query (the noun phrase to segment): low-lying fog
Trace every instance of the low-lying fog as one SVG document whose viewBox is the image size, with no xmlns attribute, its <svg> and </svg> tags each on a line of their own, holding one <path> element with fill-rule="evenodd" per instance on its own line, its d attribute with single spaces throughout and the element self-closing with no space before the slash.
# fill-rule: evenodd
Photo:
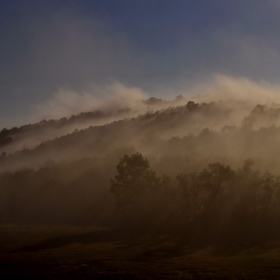
<svg viewBox="0 0 280 280">
<path fill-rule="evenodd" d="M 258 219 L 265 219 L 273 212 L 274 217 L 267 226 L 268 229 L 280 214 L 278 199 L 280 193 L 279 180 L 280 168 L 278 160 L 280 152 L 280 117 L 279 88 L 266 84 L 257 84 L 246 79 L 235 79 L 224 76 L 218 76 L 213 80 L 195 87 L 186 92 L 179 92 L 176 98 L 169 100 L 151 97 L 137 89 L 131 88 L 116 84 L 106 89 L 108 94 L 105 99 L 94 98 L 88 92 L 79 96 L 75 93 L 67 94 L 61 92 L 41 108 L 46 119 L 36 123 L 17 128 L 3 129 L 0 134 L 1 155 L 0 160 L 0 180 L 1 218 L 3 222 L 36 223 L 96 224 L 113 225 L 118 219 L 128 222 L 141 220 L 141 226 L 155 224 L 152 218 L 157 219 L 157 227 L 162 229 L 162 224 L 166 225 L 173 214 L 175 227 L 195 223 L 194 234 L 208 226 L 217 218 L 222 224 L 225 231 L 234 226 L 243 214 L 242 223 L 246 223 L 249 216 L 257 223 Z M 129 172 L 135 169 L 141 175 L 129 178 Z M 117 205 L 122 205 L 119 214 L 115 215 Z M 144 184 L 138 191 L 133 187 L 139 184 Z M 154 216 L 147 218 L 149 211 L 155 212 Z M 224 232 L 216 228 L 212 234 Z M 250 229 L 256 229 L 256 224 L 250 224 Z M 224 216 L 220 216 L 219 207 L 223 210 Z M 213 221 L 207 216 L 212 212 Z M 114 183 L 118 190 L 114 192 Z M 126 188 L 131 190 L 126 193 Z"/>
</svg>

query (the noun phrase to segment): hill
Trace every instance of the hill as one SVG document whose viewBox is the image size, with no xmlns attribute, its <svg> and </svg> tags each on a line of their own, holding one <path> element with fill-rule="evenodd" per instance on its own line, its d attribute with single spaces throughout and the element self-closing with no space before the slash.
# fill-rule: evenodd
<svg viewBox="0 0 280 280">
<path fill-rule="evenodd" d="M 173 101 L 154 99 L 143 101 L 137 112 L 127 108 L 113 113 L 96 111 L 58 120 L 51 120 L 21 127 L 17 129 L 2 130 L 1 135 L 2 139 L 13 138 L 12 142 L 2 146 L 2 154 L 0 158 L 0 210 L 2 223 L 66 224 L 71 225 L 88 225 L 125 227 L 127 231 L 143 228 L 150 232 L 157 232 L 173 234 L 177 231 L 188 236 L 187 241 L 197 237 L 199 242 L 236 241 L 236 235 L 241 242 L 250 239 L 258 241 L 268 238 L 280 238 L 280 229 L 275 222 L 280 216 L 279 196 L 280 192 L 278 155 L 280 151 L 280 106 L 276 104 L 257 104 L 251 101 L 227 100 L 208 102 L 199 102 L 180 98 Z M 23 142 L 32 144 L 21 149 L 15 150 Z M 206 239 L 197 233 L 206 231 L 210 234 Z M 266 223 L 265 229 L 261 230 L 258 223 Z M 260 234 L 251 237 L 253 230 Z M 37 137 L 38 143 L 32 141 Z M 40 142 L 40 137 L 46 140 Z M 123 205 L 120 210 L 117 205 Z"/>
</svg>

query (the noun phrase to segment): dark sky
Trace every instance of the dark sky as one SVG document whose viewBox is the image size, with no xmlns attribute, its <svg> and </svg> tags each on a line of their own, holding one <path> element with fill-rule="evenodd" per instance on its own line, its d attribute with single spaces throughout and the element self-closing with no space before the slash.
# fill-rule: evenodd
<svg viewBox="0 0 280 280">
<path fill-rule="evenodd" d="M 280 70 L 280 2 L 276 0 L 153 0 L 78 0 L 74 1 L 60 0 L 0 0 L 0 127 L 17 125 L 31 120 L 37 105 L 48 101 L 62 88 L 73 90 L 78 94 L 92 85 L 107 85 L 117 81 L 128 87 L 133 86 L 141 89 L 151 95 L 167 98 L 168 92 L 172 96 L 178 91 L 211 78 L 215 73 L 237 77 L 245 77 L 256 81 L 263 80 L 274 84 L 278 82 Z"/>
</svg>

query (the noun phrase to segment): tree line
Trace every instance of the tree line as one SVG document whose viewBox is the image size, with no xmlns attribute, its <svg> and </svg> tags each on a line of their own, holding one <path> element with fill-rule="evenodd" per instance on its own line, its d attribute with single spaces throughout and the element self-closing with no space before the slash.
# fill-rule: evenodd
<svg viewBox="0 0 280 280">
<path fill-rule="evenodd" d="M 280 239 L 280 226 L 278 222 L 280 218 L 280 177 L 266 172 L 262 173 L 253 168 L 254 164 L 252 160 L 245 160 L 241 168 L 234 169 L 227 165 L 217 162 L 211 163 L 201 171 L 178 175 L 175 181 L 166 176 L 161 177 L 157 176 L 155 171 L 151 169 L 148 161 L 140 152 L 130 156 L 126 155 L 121 158 L 117 166 L 117 173 L 111 181 L 111 190 L 116 202 L 116 208 L 121 224 L 127 229 L 131 228 L 137 231 L 146 231 L 179 234 L 193 241 L 208 242 L 263 241 L 267 239 Z"/>
<path fill-rule="evenodd" d="M 75 161 L 65 161 L 58 163 L 47 161 L 43 167 L 36 169 L 23 169 L 12 172 L 0 172 L 0 222 L 5 223 L 16 223 L 90 225 L 116 226 L 120 229 L 133 233 L 170 234 L 179 236 L 193 243 L 214 242 L 258 242 L 270 239 L 280 239 L 280 177 L 267 172 L 262 172 L 256 169 L 252 160 L 245 160 L 241 167 L 235 168 L 220 162 L 214 162 L 209 164 L 204 168 L 178 174 L 174 176 L 160 175 L 155 169 L 151 168 L 149 160 L 140 153 L 137 152 L 120 156 L 118 160 L 95 158 L 86 158 Z M 164 163 L 172 165 L 172 161 Z M 166 157 L 161 160 L 166 162 Z"/>
</svg>

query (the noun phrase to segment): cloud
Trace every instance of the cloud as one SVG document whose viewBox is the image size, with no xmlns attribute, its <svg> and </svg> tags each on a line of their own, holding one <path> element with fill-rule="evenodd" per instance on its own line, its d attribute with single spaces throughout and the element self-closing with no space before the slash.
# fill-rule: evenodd
<svg viewBox="0 0 280 280">
<path fill-rule="evenodd" d="M 36 120 L 55 118 L 68 117 L 74 114 L 98 110 L 109 112 L 115 112 L 120 109 L 127 107 L 136 110 L 140 113 L 144 113 L 147 109 L 141 101 L 149 98 L 149 95 L 139 88 L 134 87 L 130 87 L 118 82 L 115 82 L 111 84 L 102 86 L 93 84 L 83 91 L 79 92 L 68 89 L 61 89 L 52 97 L 45 102 L 36 106 Z M 186 98 L 198 102 L 207 102 L 225 100 L 249 101 L 255 103 L 267 103 L 280 102 L 280 85 L 275 85 L 265 82 L 256 82 L 247 78 L 243 77 L 238 78 L 224 75 L 215 75 L 211 80 L 198 83 L 192 87 L 184 90 L 173 92 L 172 95 L 182 95 Z M 182 105 L 187 101 L 182 102 L 177 104 Z M 170 106 L 167 102 L 164 106 Z"/>
<path fill-rule="evenodd" d="M 212 80 L 196 85 L 188 91 L 188 95 L 194 97 L 195 99 L 208 102 L 220 100 L 226 100 L 233 99 L 231 100 L 250 101 L 263 103 L 272 102 L 280 102 L 280 85 L 273 85 L 267 82 L 255 82 L 249 79 L 244 77 L 236 78 L 228 76 L 222 75 L 216 75 Z"/>
<path fill-rule="evenodd" d="M 139 107 L 144 105 L 140 102 L 149 96 L 139 89 L 132 87 L 128 87 L 120 83 L 116 82 L 112 84 L 104 86 L 93 85 L 87 90 L 80 93 L 70 90 L 62 89 L 46 102 L 36 106 L 36 111 L 37 119 L 45 119 L 67 117 L 73 114 L 78 114 L 82 112 L 86 112 L 98 110 L 113 112 L 126 107 L 133 109 L 131 110 L 139 109 Z"/>
</svg>

